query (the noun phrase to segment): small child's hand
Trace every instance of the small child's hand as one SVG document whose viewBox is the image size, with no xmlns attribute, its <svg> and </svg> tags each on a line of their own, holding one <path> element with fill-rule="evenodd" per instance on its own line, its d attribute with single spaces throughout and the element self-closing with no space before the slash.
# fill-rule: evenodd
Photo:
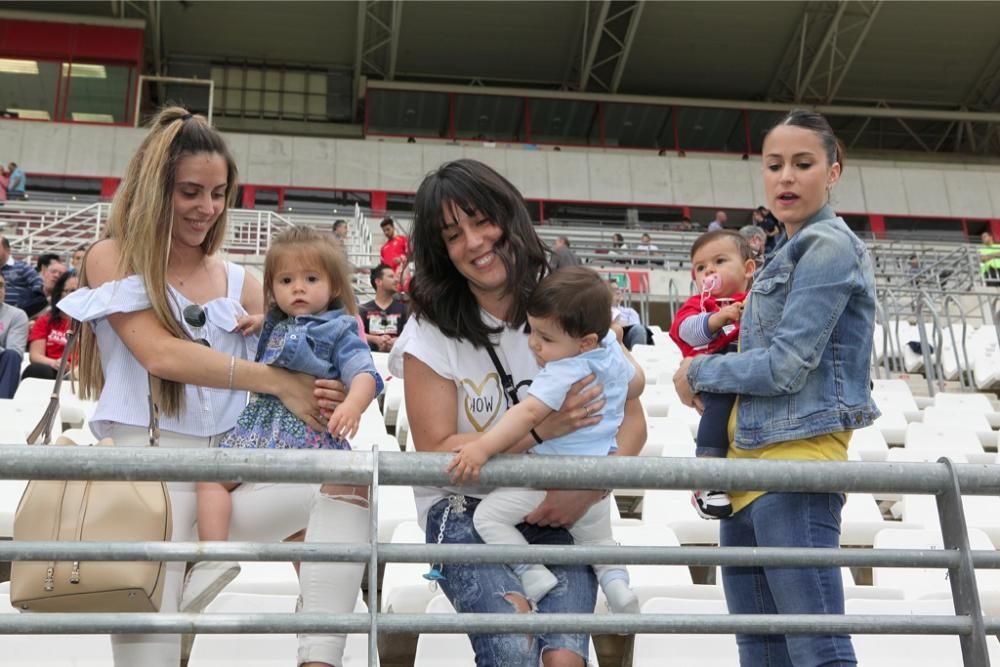
<svg viewBox="0 0 1000 667">
<path fill-rule="evenodd" d="M 473 444 L 469 443 L 456 448 L 456 454 L 445 470 L 451 474 L 452 482 L 458 484 L 469 482 L 473 483 L 478 481 L 482 465 L 490 458 L 487 454 Z"/>
<path fill-rule="evenodd" d="M 330 418 L 328 424 L 328 430 L 334 436 L 341 439 L 353 438 L 356 434 L 360 425 L 361 412 L 346 402 L 337 406 Z"/>
<path fill-rule="evenodd" d="M 235 331 L 239 332 L 244 336 L 259 333 L 263 327 L 264 318 L 264 314 L 254 315 L 241 315 L 237 320 L 237 326 Z"/>
<path fill-rule="evenodd" d="M 720 309 L 719 312 L 725 320 L 726 323 L 730 323 L 739 322 L 742 315 L 744 304 L 741 302 L 734 302 Z"/>
</svg>

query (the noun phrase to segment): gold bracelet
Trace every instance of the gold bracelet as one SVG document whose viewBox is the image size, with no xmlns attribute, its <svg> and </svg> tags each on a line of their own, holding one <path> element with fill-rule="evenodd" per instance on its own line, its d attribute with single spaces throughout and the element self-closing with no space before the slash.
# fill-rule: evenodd
<svg viewBox="0 0 1000 667">
<path fill-rule="evenodd" d="M 229 368 L 228 387 L 229 390 L 233 390 L 234 386 L 234 379 L 236 363 L 236 356 L 231 356 Z"/>
</svg>

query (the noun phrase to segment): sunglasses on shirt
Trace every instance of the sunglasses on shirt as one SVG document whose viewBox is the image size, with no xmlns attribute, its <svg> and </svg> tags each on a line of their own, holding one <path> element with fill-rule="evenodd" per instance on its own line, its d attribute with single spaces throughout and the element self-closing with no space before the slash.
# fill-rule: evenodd
<svg viewBox="0 0 1000 667">
<path fill-rule="evenodd" d="M 207 317 L 203 307 L 196 304 L 192 304 L 182 309 L 182 317 L 187 324 L 194 329 L 199 329 L 205 326 L 207 322 Z M 207 347 L 211 347 L 210 343 L 205 337 L 194 339 L 194 342 L 198 343 Z"/>
</svg>

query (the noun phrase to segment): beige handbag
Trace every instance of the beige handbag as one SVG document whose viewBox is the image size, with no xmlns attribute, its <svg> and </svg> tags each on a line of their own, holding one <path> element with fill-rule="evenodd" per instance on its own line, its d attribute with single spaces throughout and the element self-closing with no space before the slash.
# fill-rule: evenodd
<svg viewBox="0 0 1000 667">
<path fill-rule="evenodd" d="M 38 480 L 29 482 L 21 498 L 14 520 L 14 541 L 169 541 L 172 536 L 171 506 L 165 483 L 152 481 L 69 481 Z M 160 609 L 167 563 L 154 561 L 123 562 L 117 561 L 13 561 L 11 571 L 10 598 L 12 606 L 24 612 L 154 612 Z M 76 332 L 75 328 L 67 337 L 66 347 L 47 411 L 28 439 L 29 444 L 49 444 L 53 422 L 59 411 L 59 393 L 67 358 Z M 150 446 L 158 446 L 158 412 L 159 380 L 150 376 Z M 100 446 L 114 446 L 109 438 L 96 443 Z M 56 444 L 75 444 L 61 438 Z"/>
</svg>

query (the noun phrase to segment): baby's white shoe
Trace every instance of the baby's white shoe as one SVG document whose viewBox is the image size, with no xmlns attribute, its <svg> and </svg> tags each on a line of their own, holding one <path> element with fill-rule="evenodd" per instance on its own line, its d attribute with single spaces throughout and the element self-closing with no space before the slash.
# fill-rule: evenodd
<svg viewBox="0 0 1000 667">
<path fill-rule="evenodd" d="M 520 577 L 526 597 L 537 604 L 547 594 L 558 584 L 558 579 L 549 569 L 542 565 L 537 564 L 529 567 Z"/>
<path fill-rule="evenodd" d="M 640 613 L 638 598 L 625 579 L 618 578 L 609 581 L 603 588 L 610 612 L 615 613 L 637 614 Z"/>
</svg>

